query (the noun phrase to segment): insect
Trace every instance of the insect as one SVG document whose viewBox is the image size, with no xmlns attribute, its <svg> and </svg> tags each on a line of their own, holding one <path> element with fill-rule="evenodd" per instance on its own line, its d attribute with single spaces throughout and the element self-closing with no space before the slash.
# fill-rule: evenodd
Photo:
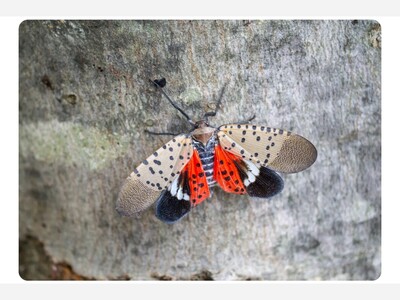
<svg viewBox="0 0 400 300">
<path fill-rule="evenodd" d="M 246 194 L 252 197 L 267 198 L 271 197 L 282 191 L 284 184 L 282 179 L 277 172 L 288 173 L 294 173 L 302 171 L 311 166 L 317 158 L 317 150 L 311 142 L 299 135 L 280 129 L 263 126 L 252 125 L 247 122 L 223 125 L 217 128 L 210 126 L 208 122 L 208 117 L 215 116 L 221 103 L 223 89 L 217 104 L 215 111 L 206 113 L 201 121 L 193 122 L 185 112 L 162 90 L 166 83 L 165 79 L 151 81 L 177 110 L 182 113 L 194 129 L 188 134 L 181 134 L 174 137 L 146 159 L 131 173 L 122 186 L 117 200 L 116 209 L 121 215 L 130 216 L 146 209 L 156 202 L 155 214 L 157 218 L 166 223 L 174 223 L 189 213 L 192 209 L 211 196 L 211 188 L 217 185 L 226 192 L 237 194 Z"/>
</svg>

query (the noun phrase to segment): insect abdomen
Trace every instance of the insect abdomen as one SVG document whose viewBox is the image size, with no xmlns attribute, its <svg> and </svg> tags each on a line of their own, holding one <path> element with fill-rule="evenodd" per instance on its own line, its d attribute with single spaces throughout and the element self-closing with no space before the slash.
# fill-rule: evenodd
<svg viewBox="0 0 400 300">
<path fill-rule="evenodd" d="M 193 144 L 196 149 L 198 152 L 207 181 L 208 186 L 211 187 L 213 186 L 217 183 L 214 179 L 214 163 L 215 143 L 215 139 L 213 136 L 207 143 L 206 147 L 200 142 L 193 140 Z"/>
<path fill-rule="evenodd" d="M 205 173 L 209 187 L 213 186 L 215 183 L 215 181 L 213 177 L 214 161 L 214 150 L 210 151 L 208 151 L 201 153 L 199 152 L 201 162 L 202 162 L 203 169 Z"/>
</svg>

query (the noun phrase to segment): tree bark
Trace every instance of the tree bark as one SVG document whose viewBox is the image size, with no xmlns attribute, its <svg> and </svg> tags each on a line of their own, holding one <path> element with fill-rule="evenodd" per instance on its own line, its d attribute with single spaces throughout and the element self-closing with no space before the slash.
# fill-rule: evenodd
<svg viewBox="0 0 400 300">
<path fill-rule="evenodd" d="M 199 280 L 373 280 L 380 276 L 381 172 L 381 108 L 380 101 L 381 45 L 380 26 L 377 22 L 360 20 L 328 21 L 255 20 L 97 21 L 25 21 L 20 25 L 19 186 L 20 275 L 25 279 L 117 279 L 150 280 L 158 279 Z M 166 90 L 195 121 L 214 108 L 222 87 L 226 84 L 220 111 L 210 122 L 213 126 L 245 120 L 255 114 L 253 123 L 290 130 L 309 139 L 318 148 L 318 159 L 312 167 L 301 173 L 284 175 L 285 187 L 282 193 L 268 200 L 226 194 L 216 187 L 212 197 L 197 207 L 178 224 L 168 225 L 156 220 L 153 207 L 134 218 L 119 217 L 114 208 L 119 190 L 125 179 L 139 163 L 168 141 L 169 137 L 145 134 L 145 130 L 184 133 L 190 132 L 190 125 L 148 81 L 162 77 L 167 79 Z"/>
</svg>

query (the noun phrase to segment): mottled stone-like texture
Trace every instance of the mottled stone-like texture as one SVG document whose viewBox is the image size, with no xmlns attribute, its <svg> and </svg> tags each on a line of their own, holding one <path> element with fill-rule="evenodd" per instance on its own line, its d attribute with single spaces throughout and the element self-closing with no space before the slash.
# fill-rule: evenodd
<svg viewBox="0 0 400 300">
<path fill-rule="evenodd" d="M 66 278 L 57 274 L 63 273 L 75 279 L 111 279 L 156 280 L 161 279 L 272 280 L 373 280 L 380 276 L 381 210 L 381 47 L 380 25 L 373 21 L 275 21 L 262 20 L 242 21 L 26 21 L 20 25 L 20 92 L 19 113 L 20 135 L 19 171 L 20 175 L 20 274 L 24 279 Z M 293 131 L 312 141 L 318 150 L 318 159 L 312 167 L 304 172 L 284 176 L 285 190 L 268 201 L 227 194 L 216 188 L 213 197 L 200 205 L 178 224 L 166 225 L 155 219 L 153 207 L 134 218 L 122 218 L 115 212 L 115 203 L 120 186 L 133 168 L 170 138 L 148 135 L 143 130 L 188 132 L 190 126 L 147 80 L 167 77 L 167 90 L 194 120 L 213 108 L 223 85 L 227 83 L 221 109 L 216 117 L 210 120 L 213 125 L 239 121 L 256 114 L 254 123 Z"/>
</svg>

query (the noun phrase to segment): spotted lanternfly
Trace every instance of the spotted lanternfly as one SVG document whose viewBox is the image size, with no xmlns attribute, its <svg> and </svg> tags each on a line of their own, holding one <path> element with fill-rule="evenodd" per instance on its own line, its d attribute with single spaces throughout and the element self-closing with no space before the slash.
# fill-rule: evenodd
<svg viewBox="0 0 400 300">
<path fill-rule="evenodd" d="M 166 83 L 165 79 L 151 81 L 154 85 L 158 87 L 172 105 L 183 114 L 193 126 L 193 130 L 188 134 L 177 135 L 141 163 L 130 175 L 121 188 L 117 202 L 116 209 L 121 215 L 130 216 L 146 209 L 156 202 L 156 215 L 162 222 L 173 223 L 179 220 L 187 214 L 195 207 L 211 195 L 210 188 L 217 185 L 228 193 L 241 194 L 247 194 L 252 197 L 267 198 L 271 197 L 282 191 L 284 184 L 282 178 L 275 172 L 294 173 L 302 171 L 311 166 L 317 158 L 317 151 L 313 144 L 303 137 L 285 130 L 245 123 L 240 123 L 223 125 L 217 128 L 210 126 L 207 121 L 209 116 L 214 116 L 220 105 L 222 92 L 215 111 L 206 113 L 201 121 L 195 122 L 191 121 L 188 115 L 172 101 L 162 88 Z"/>
</svg>

